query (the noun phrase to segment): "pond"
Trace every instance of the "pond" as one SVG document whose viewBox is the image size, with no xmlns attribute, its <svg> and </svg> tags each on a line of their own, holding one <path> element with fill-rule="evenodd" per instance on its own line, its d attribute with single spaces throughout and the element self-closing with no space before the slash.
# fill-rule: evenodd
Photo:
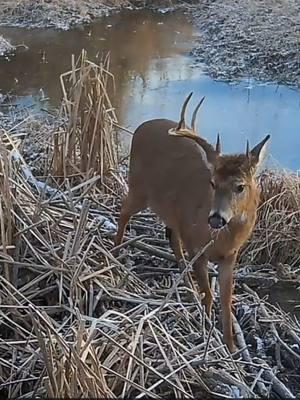
<svg viewBox="0 0 300 400">
<path fill-rule="evenodd" d="M 20 106 L 29 105 L 36 109 L 50 108 L 58 105 L 61 97 L 59 82 L 59 75 L 70 68 L 71 55 L 79 56 L 82 48 L 87 50 L 89 59 L 97 61 L 103 52 L 111 51 L 111 70 L 115 77 L 116 91 L 112 99 L 117 111 L 120 123 L 133 131 L 144 120 L 152 118 L 164 118 L 177 119 L 184 98 L 190 91 L 194 91 L 194 98 L 191 104 L 191 109 L 202 96 L 207 96 L 199 116 L 198 128 L 202 135 L 214 142 L 218 131 L 221 135 L 224 152 L 236 152 L 244 150 L 247 138 L 253 146 L 268 132 L 273 136 L 270 146 L 271 158 L 282 167 L 294 170 L 300 169 L 300 91 L 283 86 L 256 82 L 250 78 L 238 84 L 232 84 L 215 81 L 205 74 L 203 67 L 193 65 L 193 60 L 189 55 L 199 34 L 188 19 L 183 13 L 154 13 L 150 11 L 127 11 L 99 19 L 90 26 L 81 27 L 67 31 L 57 31 L 53 29 L 40 29 L 0 28 L 0 33 L 14 44 L 24 44 L 30 48 L 26 51 L 19 51 L 15 58 L 0 60 L 0 92 L 4 94 L 10 92 L 18 96 L 17 102 Z M 130 137 L 124 132 L 124 144 L 130 144 Z M 41 101 L 46 96 L 48 101 Z"/>
</svg>

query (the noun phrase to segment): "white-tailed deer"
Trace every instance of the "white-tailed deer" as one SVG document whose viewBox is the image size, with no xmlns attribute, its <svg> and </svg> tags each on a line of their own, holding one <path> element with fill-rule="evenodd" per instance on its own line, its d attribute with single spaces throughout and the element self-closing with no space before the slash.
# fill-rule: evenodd
<svg viewBox="0 0 300 400">
<path fill-rule="evenodd" d="M 200 292 L 205 294 L 203 302 L 210 316 L 212 305 L 212 295 L 209 284 L 207 265 L 208 260 L 218 264 L 224 340 L 230 351 L 234 350 L 231 309 L 233 282 L 233 269 L 239 250 L 251 234 L 255 223 L 259 196 L 259 190 L 255 180 L 256 169 L 262 157 L 263 151 L 270 136 L 266 137 L 250 151 L 248 143 L 245 154 L 229 155 L 222 155 L 219 137 L 215 149 L 204 139 L 198 136 L 195 129 L 196 114 L 203 100 L 199 104 L 194 112 L 190 130 L 185 123 L 185 111 L 192 92 L 183 104 L 180 123 L 164 119 L 150 120 L 140 125 L 135 131 L 132 142 L 129 175 L 129 192 L 122 205 L 115 242 L 116 247 L 121 243 L 126 225 L 133 214 L 149 207 L 162 219 L 168 228 L 171 246 L 178 262 L 184 258 L 182 244 L 191 259 L 213 238 L 217 236 L 205 253 L 198 258 L 193 267 Z"/>
</svg>

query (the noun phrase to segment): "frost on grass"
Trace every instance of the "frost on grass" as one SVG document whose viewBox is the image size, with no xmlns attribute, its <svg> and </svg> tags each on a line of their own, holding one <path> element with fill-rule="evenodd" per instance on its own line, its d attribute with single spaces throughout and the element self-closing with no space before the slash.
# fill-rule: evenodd
<svg viewBox="0 0 300 400">
<path fill-rule="evenodd" d="M 265 81 L 274 81 L 291 85 L 300 86 L 300 58 L 299 54 L 300 36 L 300 3 L 296 0 L 235 0 L 219 0 L 213 1 L 207 0 L 200 3 L 193 15 L 200 29 L 200 33 L 193 53 L 198 63 L 203 63 L 207 65 L 207 70 L 214 78 L 224 80 L 233 80 L 250 77 Z"/>
<path fill-rule="evenodd" d="M 2 25 L 22 26 L 39 28 L 40 27 L 53 27 L 64 30 L 70 29 L 70 27 L 79 24 L 90 23 L 93 18 L 100 17 L 107 14 L 110 10 L 129 2 L 125 0 L 96 1 L 84 0 L 58 0 L 46 1 L 22 0 L 18 1 L 8 0 L 0 0 L 0 20 Z"/>
</svg>

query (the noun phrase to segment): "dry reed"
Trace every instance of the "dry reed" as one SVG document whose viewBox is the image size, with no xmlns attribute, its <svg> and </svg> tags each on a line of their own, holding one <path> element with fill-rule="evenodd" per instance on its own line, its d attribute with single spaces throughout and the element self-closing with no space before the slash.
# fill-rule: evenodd
<svg viewBox="0 0 300 400">
<path fill-rule="evenodd" d="M 113 88 L 113 77 L 109 71 L 109 56 L 105 57 L 102 62 L 98 65 L 89 61 L 84 50 L 76 62 L 72 56 L 72 70 L 61 75 L 61 84 L 63 95 L 63 112 L 65 120 L 68 121 L 64 129 L 59 129 L 54 136 L 54 153 L 52 174 L 59 177 L 61 182 L 68 178 L 71 182 L 74 178 L 86 180 L 96 175 L 100 176 L 102 187 L 112 187 L 112 178 L 120 183 L 120 177 L 117 170 L 117 155 L 116 142 L 113 130 L 113 126 L 117 121 L 114 109 L 107 92 Z"/>
<path fill-rule="evenodd" d="M 250 240 L 242 252 L 240 262 L 245 264 L 250 263 L 258 265 L 263 264 L 287 264 L 293 267 L 299 266 L 300 256 L 299 250 L 300 240 L 300 178 L 298 174 L 284 171 L 264 171 L 259 178 L 261 189 L 261 203 L 259 208 L 256 226 Z"/>
<path fill-rule="evenodd" d="M 11 176 L 11 165 L 9 153 L 5 144 L 9 143 L 3 143 L 0 136 L 0 241 L 0 252 L 5 256 L 7 256 L 9 252 L 13 247 L 14 221 L 14 215 L 10 212 L 13 208 L 12 191 L 14 190 L 10 182 Z M 9 272 L 9 268 L 7 264 L 3 264 L 3 268 L 6 279 L 10 279 Z"/>
</svg>

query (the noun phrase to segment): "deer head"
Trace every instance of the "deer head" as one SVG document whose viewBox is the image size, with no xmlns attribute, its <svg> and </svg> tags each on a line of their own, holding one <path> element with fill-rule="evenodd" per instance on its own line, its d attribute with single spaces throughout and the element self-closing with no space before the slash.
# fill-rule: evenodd
<svg viewBox="0 0 300 400">
<path fill-rule="evenodd" d="M 223 155 L 218 158 L 211 182 L 214 192 L 213 201 L 209 218 L 209 225 L 214 229 L 219 229 L 224 227 L 233 220 L 242 223 L 246 222 L 248 214 L 255 213 L 258 201 L 259 191 L 255 180 L 255 176 L 257 169 L 263 158 L 264 152 L 266 148 L 267 141 L 270 139 L 270 135 L 268 135 L 250 151 L 248 141 L 245 154 L 235 155 Z"/>
</svg>

